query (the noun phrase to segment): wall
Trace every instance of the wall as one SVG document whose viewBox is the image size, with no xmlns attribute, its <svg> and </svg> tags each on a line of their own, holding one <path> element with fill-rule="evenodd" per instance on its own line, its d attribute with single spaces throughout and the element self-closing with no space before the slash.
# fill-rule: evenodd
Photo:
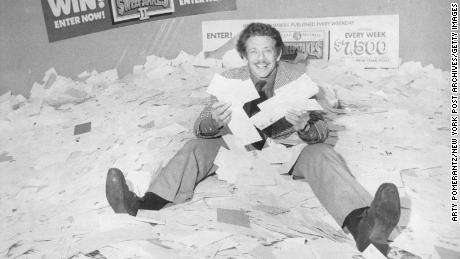
<svg viewBox="0 0 460 259">
<path fill-rule="evenodd" d="M 192 16 L 145 23 L 87 35 L 53 43 L 48 43 L 40 1 L 36 0 L 1 0 L 0 5 L 0 48 L 0 94 L 10 90 L 15 94 L 28 95 L 34 81 L 40 82 L 45 71 L 54 66 L 59 74 L 74 77 L 84 70 L 93 70 L 102 71 L 116 67 L 121 77 L 130 72 L 134 64 L 143 64 L 147 55 L 154 54 L 170 58 L 174 57 L 182 50 L 195 55 L 201 50 L 201 21 L 206 20 L 231 19 L 284 18 L 324 17 L 387 14 L 400 14 L 400 57 L 404 60 L 421 61 L 424 65 L 432 64 L 445 70 L 449 68 L 450 38 L 449 34 L 450 14 L 450 1 L 416 0 L 319 0 L 237 0 L 238 11 L 225 12 Z"/>
</svg>

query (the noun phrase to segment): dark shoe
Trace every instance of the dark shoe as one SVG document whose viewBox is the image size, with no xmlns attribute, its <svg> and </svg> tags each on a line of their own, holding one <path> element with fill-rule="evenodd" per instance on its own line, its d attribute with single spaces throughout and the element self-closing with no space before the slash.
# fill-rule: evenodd
<svg viewBox="0 0 460 259">
<path fill-rule="evenodd" d="M 109 203 L 115 213 L 128 213 L 129 215 L 136 216 L 138 210 L 140 205 L 140 198 L 134 193 L 130 191 L 126 183 L 123 173 L 119 169 L 115 168 L 110 168 L 107 174 L 106 183 L 106 196 Z"/>
<path fill-rule="evenodd" d="M 370 207 L 362 208 L 353 211 L 347 216 L 344 222 L 344 227 L 346 226 L 355 239 L 358 250 L 362 252 L 372 243 L 382 254 L 387 255 L 389 251 L 388 239 L 391 233 L 399 221 L 400 215 L 400 200 L 398 190 L 394 184 L 388 183 L 383 183 L 378 189 L 372 202 Z"/>
<path fill-rule="evenodd" d="M 369 214 L 374 215 L 375 219 L 371 234 L 369 237 L 372 243 L 383 244 L 388 244 L 388 239 L 390 235 L 399 222 L 401 210 L 400 207 L 400 200 L 399 193 L 397 188 L 394 184 L 390 183 L 384 183 L 379 187 L 373 200 L 370 207 Z"/>
</svg>

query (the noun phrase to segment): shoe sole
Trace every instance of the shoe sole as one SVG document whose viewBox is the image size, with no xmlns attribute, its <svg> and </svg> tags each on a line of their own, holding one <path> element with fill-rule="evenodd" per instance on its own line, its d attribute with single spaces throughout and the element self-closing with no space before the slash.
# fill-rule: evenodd
<svg viewBox="0 0 460 259">
<path fill-rule="evenodd" d="M 112 168 L 107 172 L 106 185 L 106 197 L 110 206 L 111 206 L 115 213 L 128 213 L 128 212 L 125 206 L 125 199 L 123 191 L 123 184 L 125 184 L 124 174 L 118 169 Z"/>
<path fill-rule="evenodd" d="M 379 188 L 376 193 L 375 197 L 371 205 L 371 209 L 375 216 L 374 226 L 373 227 L 369 239 L 372 243 L 381 244 L 388 244 L 388 239 L 391 233 L 396 226 L 399 221 L 400 215 L 400 200 L 399 193 L 397 188 L 394 184 L 390 183 L 383 183 Z"/>
</svg>

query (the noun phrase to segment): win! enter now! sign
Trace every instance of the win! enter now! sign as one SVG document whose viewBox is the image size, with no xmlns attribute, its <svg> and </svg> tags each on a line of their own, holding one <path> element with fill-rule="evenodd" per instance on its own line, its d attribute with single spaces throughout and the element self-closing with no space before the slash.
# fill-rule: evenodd
<svg viewBox="0 0 460 259">
<path fill-rule="evenodd" d="M 205 13 L 236 10 L 236 0 L 159 0 L 41 0 L 42 8 L 49 41 L 53 42 L 83 35 L 135 24 L 139 23 Z"/>
</svg>

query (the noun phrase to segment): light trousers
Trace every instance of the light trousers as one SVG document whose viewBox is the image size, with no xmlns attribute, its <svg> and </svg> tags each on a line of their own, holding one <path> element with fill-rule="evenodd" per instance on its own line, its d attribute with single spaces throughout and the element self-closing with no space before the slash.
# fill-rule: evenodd
<svg viewBox="0 0 460 259">
<path fill-rule="evenodd" d="M 306 179 L 314 193 L 322 204 L 337 222 L 341 226 L 346 216 L 352 211 L 359 208 L 370 206 L 372 199 L 371 195 L 359 184 L 351 173 L 343 158 L 328 144 L 318 143 L 320 144 L 307 145 L 302 151 L 292 169 L 292 174 Z M 226 144 L 221 137 L 213 139 L 192 139 L 186 143 L 159 173 L 146 192 L 152 192 L 169 201 L 176 203 L 181 203 L 191 199 L 196 185 L 210 174 L 214 173 L 217 167 L 213 163 L 220 147 Z"/>
</svg>

